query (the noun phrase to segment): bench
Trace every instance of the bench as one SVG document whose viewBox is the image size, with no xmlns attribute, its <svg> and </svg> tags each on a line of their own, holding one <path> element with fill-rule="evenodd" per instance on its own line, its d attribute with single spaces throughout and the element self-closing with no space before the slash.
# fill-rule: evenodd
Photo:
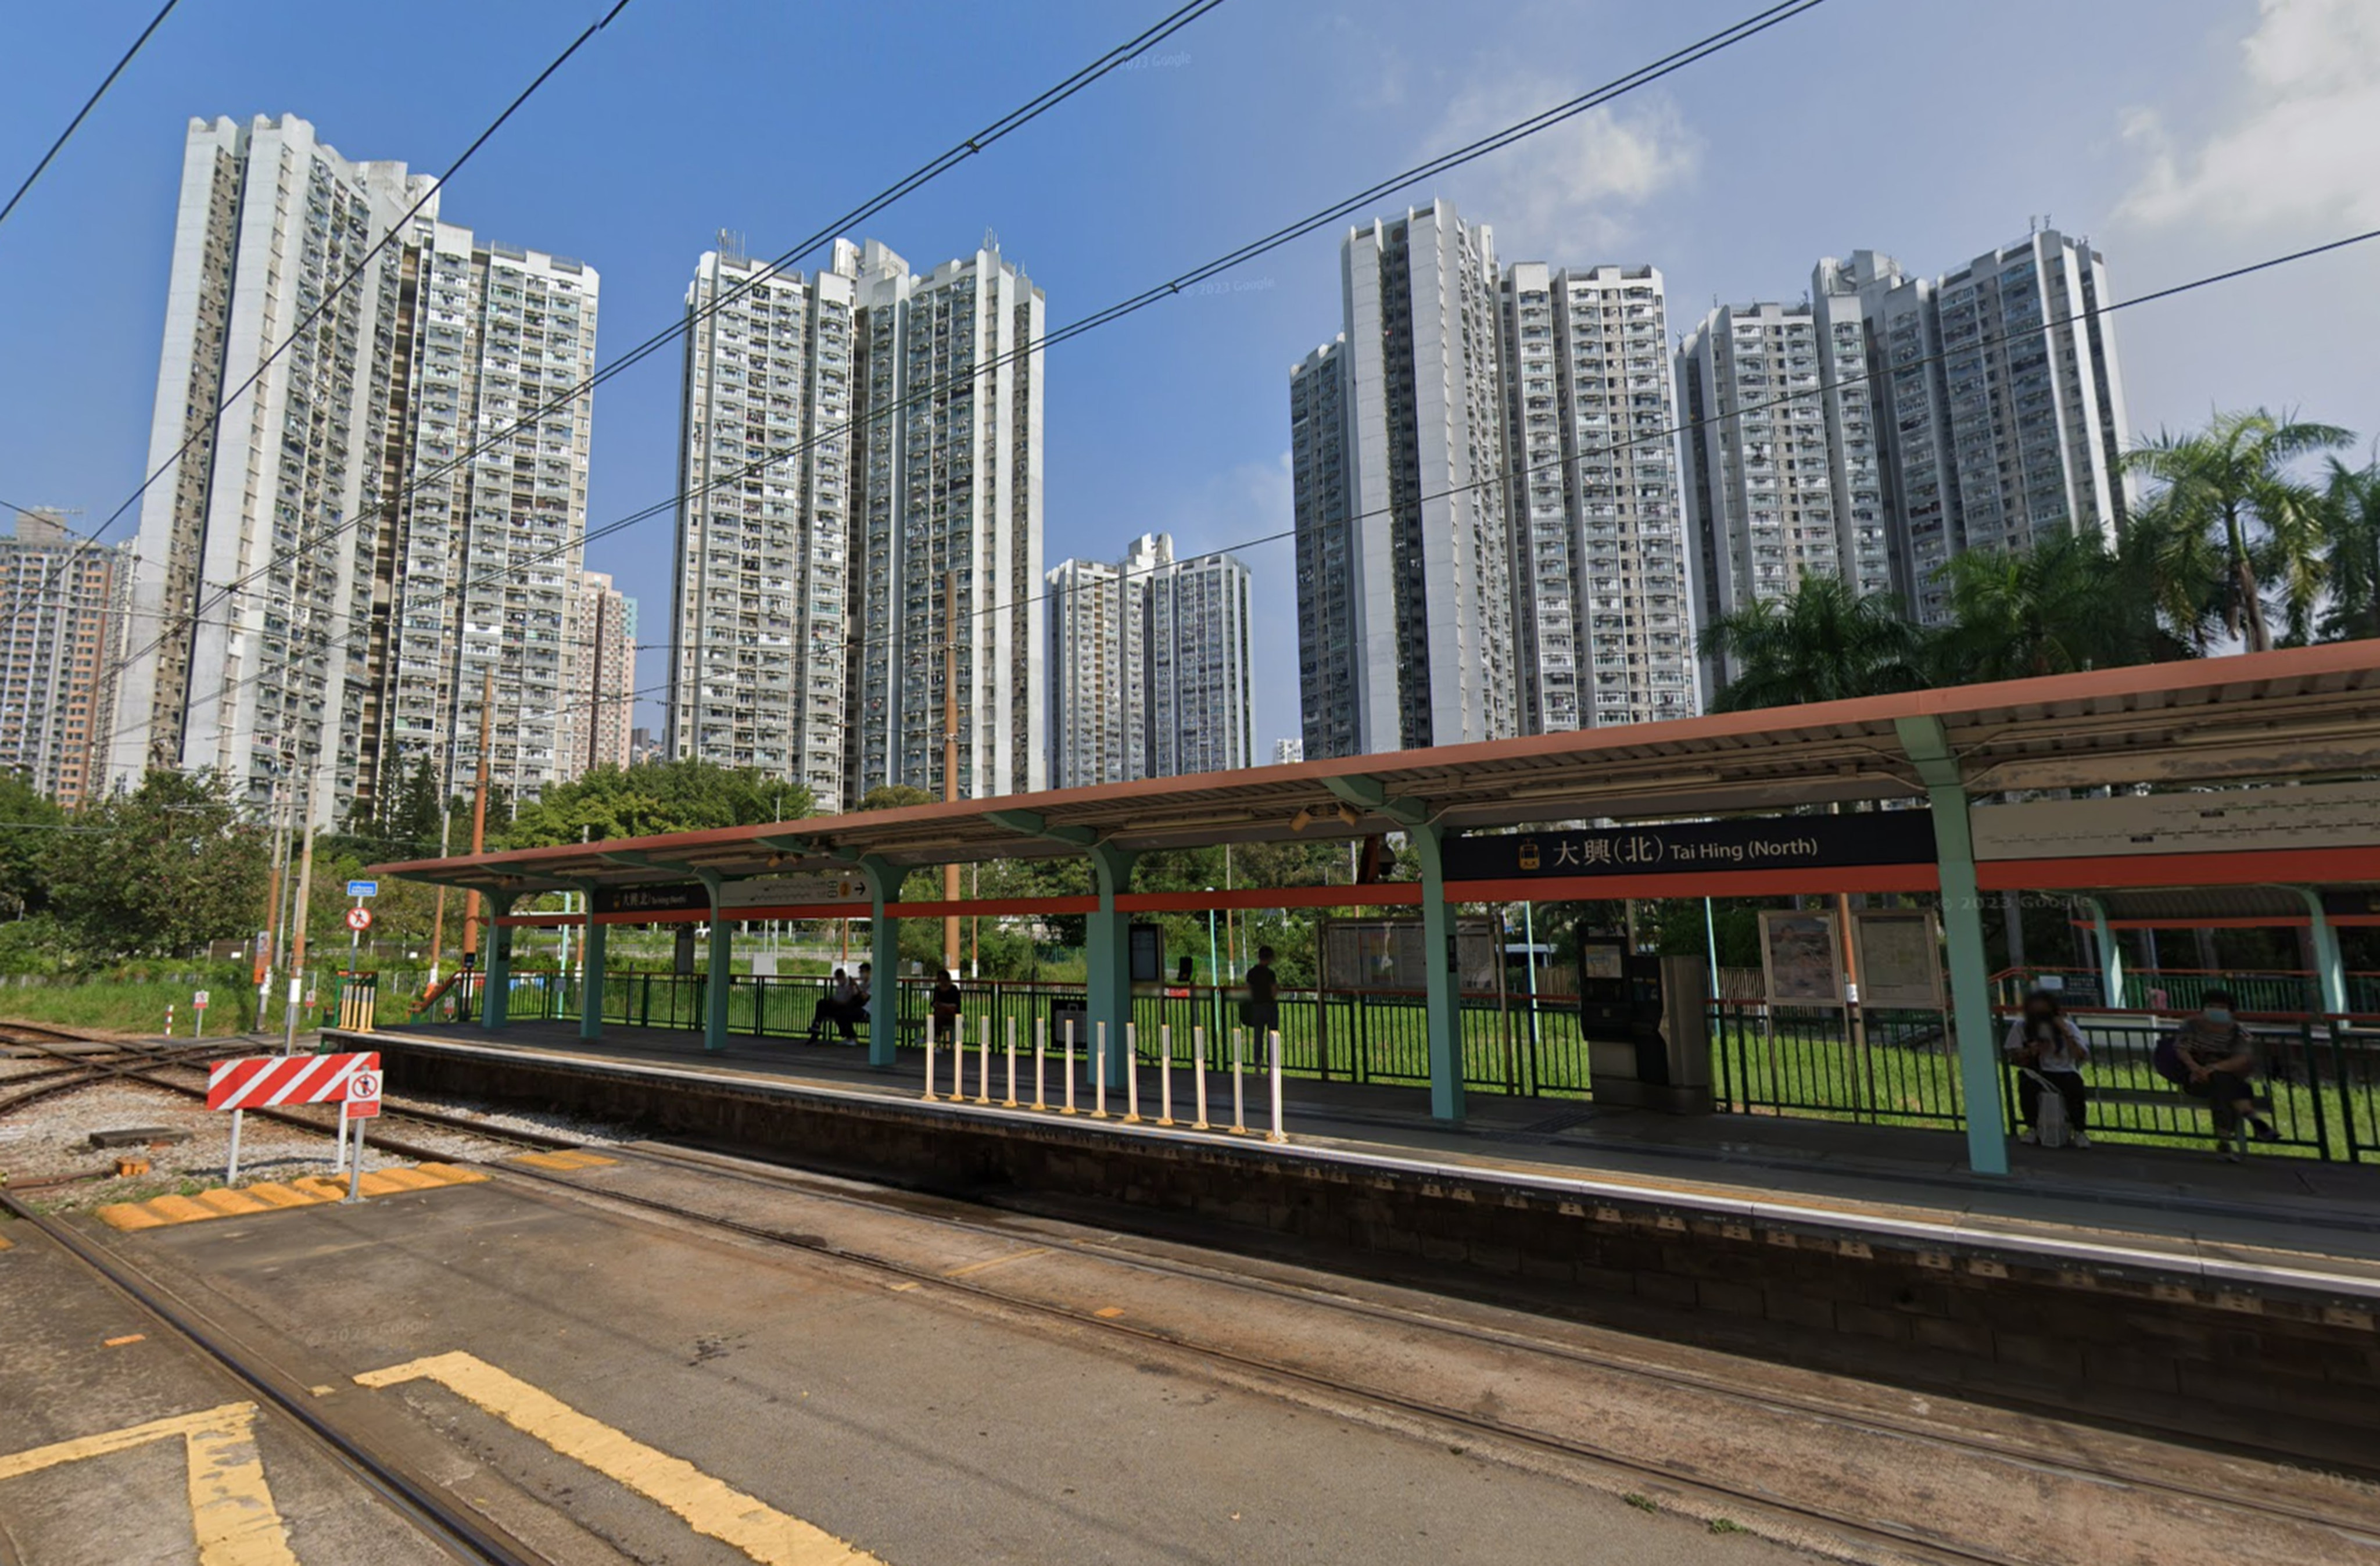
<svg viewBox="0 0 2380 1566">
<path fill-rule="evenodd" d="M 2211 1116 L 2212 1102 L 2175 1090 L 2092 1088 L 2089 1102 L 2095 1106 L 2120 1106 L 2172 1110 Z M 2224 1156 L 2236 1161 L 2244 1156 L 2251 1142 L 2244 1115 L 2233 1128 L 2233 1150 Z M 2258 1094 L 2246 1101 L 2247 1108 L 2259 1114 L 2270 1115 L 2274 1103 L 2268 1094 Z"/>
</svg>

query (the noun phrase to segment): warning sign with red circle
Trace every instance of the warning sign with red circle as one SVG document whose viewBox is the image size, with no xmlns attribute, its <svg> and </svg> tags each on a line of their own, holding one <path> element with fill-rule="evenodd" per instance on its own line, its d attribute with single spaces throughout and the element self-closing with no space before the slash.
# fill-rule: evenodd
<svg viewBox="0 0 2380 1566">
<path fill-rule="evenodd" d="M 349 908 L 346 915 L 346 923 L 350 929 L 358 932 L 367 930 L 372 923 L 371 910 L 362 906 Z"/>
</svg>

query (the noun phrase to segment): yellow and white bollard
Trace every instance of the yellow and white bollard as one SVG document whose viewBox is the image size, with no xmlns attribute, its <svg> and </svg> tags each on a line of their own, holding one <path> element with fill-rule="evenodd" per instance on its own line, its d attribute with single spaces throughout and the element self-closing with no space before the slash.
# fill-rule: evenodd
<svg viewBox="0 0 2380 1566">
<path fill-rule="evenodd" d="M 935 1058 L 936 1043 L 934 1020 L 930 1014 L 926 1018 L 925 1036 L 925 1071 L 923 1098 L 929 1101 L 935 1099 Z"/>
<path fill-rule="evenodd" d="M 1229 1130 L 1235 1135 L 1245 1135 L 1246 1131 L 1244 1113 L 1245 1031 L 1235 1027 L 1232 1031 L 1232 1123 Z"/>
<path fill-rule="evenodd" d="M 1071 1016 L 1066 1019 L 1062 1074 L 1064 1085 L 1062 1114 L 1071 1115 L 1076 1113 L 1075 1094 L 1075 1079 L 1074 1070 L 1075 1053 L 1075 1021 Z"/>
<path fill-rule="evenodd" d="M 1107 1058 L 1107 1023 L 1103 1020 L 1096 1024 L 1095 1045 L 1094 1106 L 1093 1118 L 1107 1118 L 1105 1107 L 1106 1095 L 1105 1069 Z"/>
<path fill-rule="evenodd" d="M 1015 1108 L 1020 1106 L 1017 1097 L 1018 1060 L 1015 1018 L 1012 1014 L 1006 1024 L 1007 1091 L 1002 1107 Z"/>
<path fill-rule="evenodd" d="M 1286 1140 L 1283 1131 L 1283 1067 L 1281 1037 L 1278 1029 L 1269 1030 L 1269 1060 L 1271 1129 L 1267 1138 L 1269 1142 L 1281 1143 Z"/>
<path fill-rule="evenodd" d="M 989 1017 L 981 1017 L 979 1023 L 978 1081 L 975 1103 L 987 1106 L 990 1105 L 990 1090 L 991 1076 L 991 1038 Z"/>
<path fill-rule="evenodd" d="M 1173 1063 L 1171 1037 L 1171 1022 L 1160 1024 L 1161 1074 L 1160 1079 L 1160 1115 L 1157 1123 L 1169 1127 L 1175 1124 L 1172 1111 L 1172 1074 Z"/>
<path fill-rule="evenodd" d="M 1194 1028 L 1194 1074 L 1196 1117 L 1193 1128 L 1203 1131 L 1210 1129 L 1208 1122 L 1206 1068 L 1206 1029 L 1201 1023 Z"/>
</svg>

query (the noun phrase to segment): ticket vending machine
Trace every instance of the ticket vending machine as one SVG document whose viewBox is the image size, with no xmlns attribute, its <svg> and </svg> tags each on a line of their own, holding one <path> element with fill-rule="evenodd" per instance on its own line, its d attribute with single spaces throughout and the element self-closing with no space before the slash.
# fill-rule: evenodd
<svg viewBox="0 0 2380 1566">
<path fill-rule="evenodd" d="M 1590 936 L 1581 938 L 1580 1027 L 1588 1050 L 1592 1093 L 1597 1103 L 1651 1109 L 1680 1114 L 1710 1112 L 1713 1107 L 1707 1028 L 1708 991 L 1706 960 L 1696 955 L 1661 957 L 1632 952 L 1623 940 Z"/>
</svg>

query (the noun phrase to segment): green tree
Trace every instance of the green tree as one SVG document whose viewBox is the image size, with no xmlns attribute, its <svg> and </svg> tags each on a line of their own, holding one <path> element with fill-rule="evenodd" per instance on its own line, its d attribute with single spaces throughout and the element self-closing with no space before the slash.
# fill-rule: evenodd
<svg viewBox="0 0 2380 1566">
<path fill-rule="evenodd" d="M 597 768 L 571 783 L 548 790 L 540 800 L 522 806 L 501 832 L 495 829 L 492 804 L 489 837 L 499 847 L 518 848 L 756 824 L 808 816 L 814 807 L 808 789 L 750 769 L 727 768 L 698 759 L 651 762 L 625 769 Z"/>
<path fill-rule="evenodd" d="M 904 807 L 932 803 L 936 797 L 926 790 L 905 784 L 880 784 L 866 793 L 854 808 L 863 812 Z"/>
<path fill-rule="evenodd" d="M 68 824 L 64 811 L 19 775 L 0 773 L 0 917 L 14 919 L 40 914 L 47 907 L 49 897 L 44 860 L 62 835 L 78 835 L 60 831 Z"/>
<path fill-rule="evenodd" d="M 185 954 L 213 940 L 237 938 L 256 929 L 263 911 L 269 855 L 263 832 L 239 816 L 228 783 L 212 771 L 191 774 L 157 769 L 128 794 L 110 795 L 80 812 L 74 824 L 96 830 L 56 834 L 43 863 L 57 918 L 81 946 L 92 953 L 115 956 Z"/>
<path fill-rule="evenodd" d="M 2125 455 L 2128 466 L 2163 487 L 2140 509 L 2173 540 L 2195 536 L 2211 541 L 2222 562 L 2219 598 L 2225 627 L 2254 652 L 2276 646 L 2270 613 L 2277 605 L 2291 639 L 2307 640 L 2323 600 L 2326 507 L 2319 491 L 2291 476 L 2290 466 L 2306 456 L 2344 445 L 2353 435 L 2339 427 L 2284 418 L 2261 410 L 2217 414 L 2203 432 L 2166 433 Z"/>
<path fill-rule="evenodd" d="M 1932 643 L 1934 670 L 1938 683 L 1952 684 L 2046 675 L 2155 661 L 2166 643 L 2151 604 L 2117 592 L 2120 564 L 2092 539 L 2059 531 L 2022 551 L 1972 550 L 1951 558 L 1940 572 L 1949 590 L 1949 624 Z"/>
<path fill-rule="evenodd" d="M 1837 577 L 1807 574 L 1783 597 L 1753 601 L 1714 622 L 1703 634 L 1702 651 L 1723 658 L 1735 673 L 1712 703 L 1715 710 L 1741 710 L 1919 689 L 1927 683 L 1925 639 L 1888 594 L 1860 595 Z"/>
<path fill-rule="evenodd" d="M 2326 543 L 2325 571 L 2329 591 L 2328 608 L 2321 625 L 2322 633 L 2332 640 L 2380 637 L 2380 461 L 2352 469 L 2335 456 L 2330 459 L 2325 494 Z"/>
</svg>

